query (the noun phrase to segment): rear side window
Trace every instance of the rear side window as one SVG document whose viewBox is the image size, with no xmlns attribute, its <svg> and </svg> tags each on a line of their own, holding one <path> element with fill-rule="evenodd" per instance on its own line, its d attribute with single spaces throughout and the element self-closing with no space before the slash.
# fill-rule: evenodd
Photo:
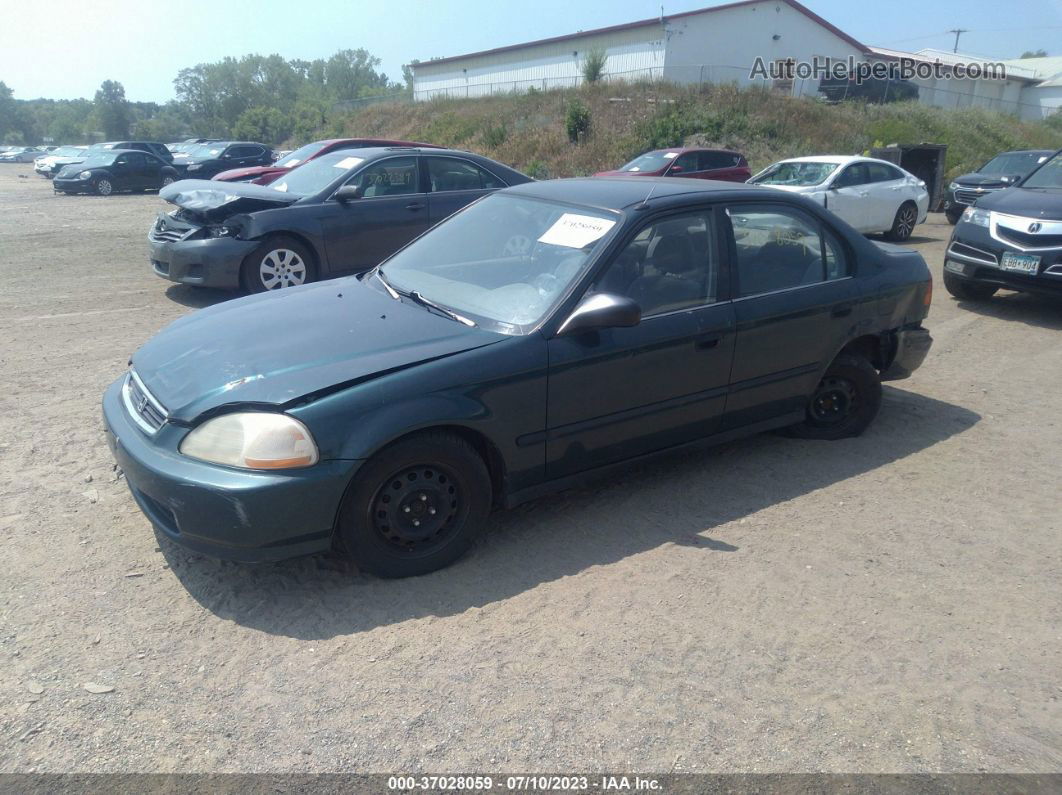
<svg viewBox="0 0 1062 795">
<path fill-rule="evenodd" d="M 723 169 L 736 167 L 741 165 L 741 156 L 730 153 L 722 152 L 699 152 L 700 166 L 701 170 Z"/>
<path fill-rule="evenodd" d="M 848 276 L 849 270 L 844 250 L 839 240 L 815 218 L 792 206 L 763 204 L 759 205 L 734 205 L 727 210 L 733 234 L 737 295 L 744 297 L 834 280 Z"/>
<path fill-rule="evenodd" d="M 503 188 L 505 184 L 487 171 L 468 161 L 456 158 L 426 157 L 431 192 L 437 192 Z"/>
<path fill-rule="evenodd" d="M 869 176 L 869 182 L 882 182 L 895 180 L 903 178 L 903 174 L 897 169 L 890 165 L 882 163 L 868 163 L 866 166 Z"/>
</svg>

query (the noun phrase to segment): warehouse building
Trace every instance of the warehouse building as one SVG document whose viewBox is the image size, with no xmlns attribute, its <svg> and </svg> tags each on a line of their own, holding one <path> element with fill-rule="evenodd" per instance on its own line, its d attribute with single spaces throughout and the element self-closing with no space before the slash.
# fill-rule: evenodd
<svg viewBox="0 0 1062 795">
<path fill-rule="evenodd" d="M 930 50 L 911 53 L 867 46 L 794 0 L 743 0 L 737 2 L 463 55 L 412 63 L 414 99 L 422 101 L 442 97 L 472 97 L 501 93 L 573 87 L 583 82 L 583 67 L 590 52 L 604 54 L 604 76 L 608 81 L 665 80 L 681 84 L 734 83 L 744 86 L 761 85 L 786 96 L 814 96 L 819 93 L 820 77 L 786 74 L 781 65 L 788 63 L 889 63 L 904 57 L 910 61 L 948 65 L 984 61 L 980 58 Z M 1062 105 L 1062 68 L 1052 72 L 1056 59 L 1005 62 L 1008 77 L 955 80 L 949 76 L 911 79 L 922 103 L 944 107 L 984 107 L 1029 118 L 1042 118 Z"/>
</svg>

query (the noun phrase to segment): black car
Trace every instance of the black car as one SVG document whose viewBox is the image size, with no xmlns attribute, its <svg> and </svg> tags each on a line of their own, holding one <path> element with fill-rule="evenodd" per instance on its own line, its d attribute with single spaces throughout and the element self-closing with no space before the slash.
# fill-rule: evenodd
<svg viewBox="0 0 1062 795">
<path fill-rule="evenodd" d="M 106 196 L 118 191 L 158 190 L 176 181 L 179 175 L 172 165 L 145 151 L 127 150 L 91 150 L 83 162 L 64 166 L 52 181 L 53 191 L 71 194 L 78 193 L 93 193 Z"/>
<path fill-rule="evenodd" d="M 1020 150 L 1000 153 L 976 171 L 958 177 L 948 185 L 944 203 L 944 210 L 950 223 L 955 224 L 965 209 L 987 194 L 1012 186 L 1052 155 L 1055 150 Z"/>
<path fill-rule="evenodd" d="M 860 434 L 873 420 L 881 403 L 881 379 L 904 378 L 921 364 L 932 341 L 922 325 L 932 297 L 930 272 L 918 252 L 869 241 L 818 204 L 774 189 L 684 179 L 596 178 L 527 183 L 496 192 L 460 211 L 364 275 L 221 303 L 176 320 L 132 356 L 131 369 L 107 390 L 103 403 L 109 443 L 137 502 L 163 535 L 197 551 L 242 560 L 275 559 L 340 547 L 370 571 L 390 577 L 425 573 L 456 560 L 477 537 L 491 508 L 514 505 L 625 461 L 694 441 L 721 441 L 785 426 L 797 438 L 834 439 Z"/>
<path fill-rule="evenodd" d="M 174 163 L 185 177 L 193 179 L 209 179 L 220 172 L 236 168 L 271 165 L 275 159 L 272 149 L 264 144 L 253 142 L 231 141 L 218 141 L 193 145 L 174 158 Z"/>
<path fill-rule="evenodd" d="M 266 186 L 186 180 L 170 186 L 160 196 L 179 207 L 172 213 L 160 213 L 149 233 L 150 259 L 155 272 L 166 279 L 193 285 L 245 289 L 256 292 L 283 288 L 370 268 L 455 211 L 495 189 L 530 181 L 529 177 L 492 160 L 465 152 L 437 149 L 385 148 L 343 149 L 313 159 Z"/>
<path fill-rule="evenodd" d="M 168 163 L 172 163 L 174 159 L 172 153 L 165 144 L 159 142 L 141 141 L 117 141 L 93 144 L 88 151 L 107 150 L 137 150 L 150 153 Z"/>
<path fill-rule="evenodd" d="M 954 230 L 945 255 L 944 282 L 946 289 L 955 297 L 966 300 L 986 300 L 1002 288 L 1026 292 L 1062 295 L 1062 150 L 1051 156 L 1035 170 L 1009 189 L 988 194 L 964 211 Z"/>
</svg>

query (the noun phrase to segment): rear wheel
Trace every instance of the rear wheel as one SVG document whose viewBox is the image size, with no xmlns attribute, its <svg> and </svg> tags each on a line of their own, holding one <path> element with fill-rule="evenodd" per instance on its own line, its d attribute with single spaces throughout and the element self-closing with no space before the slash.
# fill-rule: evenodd
<svg viewBox="0 0 1062 795">
<path fill-rule="evenodd" d="M 878 412 L 881 401 L 881 384 L 879 374 L 867 359 L 857 355 L 842 354 L 830 365 L 809 401 L 804 421 L 788 429 L 789 434 L 800 438 L 832 440 L 859 435 L 867 428 Z"/>
<path fill-rule="evenodd" d="M 258 293 L 297 286 L 313 281 L 316 277 L 313 255 L 300 241 L 284 236 L 276 236 L 267 239 L 245 259 L 242 268 L 242 278 L 244 286 L 249 292 Z"/>
<path fill-rule="evenodd" d="M 889 232 L 889 236 L 892 240 L 902 242 L 909 239 L 917 222 L 917 217 L 918 213 L 916 205 L 912 202 L 906 202 L 897 209 L 893 224 Z"/>
<path fill-rule="evenodd" d="M 974 301 L 981 301 L 990 299 L 998 290 L 996 286 L 959 278 L 945 271 L 943 280 L 946 291 L 954 297 L 961 300 Z"/>
<path fill-rule="evenodd" d="M 160 189 L 165 187 L 173 183 L 176 179 L 171 175 L 163 175 L 161 182 Z"/>
<path fill-rule="evenodd" d="M 97 194 L 101 196 L 108 196 L 112 194 L 114 190 L 114 186 L 110 179 L 104 177 L 97 180 L 94 187 Z"/>
<path fill-rule="evenodd" d="M 344 499 L 339 518 L 338 534 L 346 550 L 360 566 L 378 576 L 392 578 L 420 575 L 445 567 L 463 555 L 483 529 L 491 504 L 491 481 L 485 464 L 474 448 L 459 436 L 439 431 L 416 434 L 398 442 L 378 453 L 358 472 Z"/>
</svg>

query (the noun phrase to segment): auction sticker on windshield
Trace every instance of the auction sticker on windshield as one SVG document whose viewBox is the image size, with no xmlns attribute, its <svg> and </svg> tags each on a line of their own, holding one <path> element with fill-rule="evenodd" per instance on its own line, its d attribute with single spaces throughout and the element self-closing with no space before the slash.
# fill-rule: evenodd
<svg viewBox="0 0 1062 795">
<path fill-rule="evenodd" d="M 615 225 L 615 221 L 598 217 L 569 213 L 565 213 L 538 239 L 540 243 L 563 246 L 577 249 L 581 249 L 594 242 L 603 236 Z"/>
<path fill-rule="evenodd" d="M 354 167 L 363 162 L 364 158 L 356 157 L 347 157 L 333 164 L 335 168 L 346 170 Z"/>
</svg>

